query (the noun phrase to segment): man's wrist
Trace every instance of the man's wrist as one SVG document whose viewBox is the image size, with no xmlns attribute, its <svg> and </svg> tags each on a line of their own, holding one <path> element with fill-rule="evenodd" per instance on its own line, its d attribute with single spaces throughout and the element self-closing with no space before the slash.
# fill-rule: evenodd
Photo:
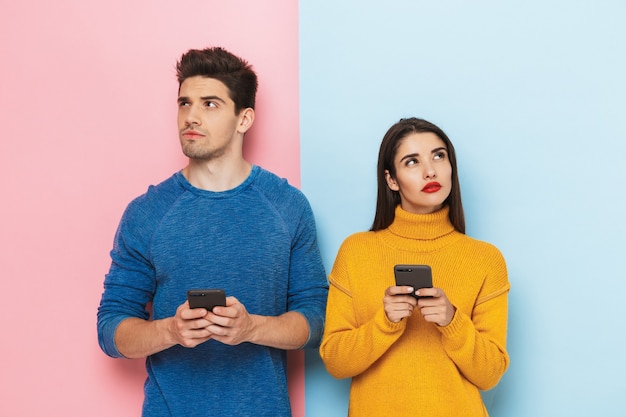
<svg viewBox="0 0 626 417">
<path fill-rule="evenodd" d="M 156 338 L 162 340 L 162 343 L 167 346 L 173 346 L 179 343 L 176 336 L 175 322 L 174 317 L 169 317 L 160 320 L 156 320 L 154 324 L 155 324 Z"/>
<path fill-rule="evenodd" d="M 268 319 L 263 316 L 253 314 L 249 314 L 249 326 L 246 330 L 247 337 L 245 338 L 248 342 L 256 344 L 261 344 L 261 339 L 259 335 L 263 332 L 258 329 L 262 328 L 263 323 Z"/>
</svg>

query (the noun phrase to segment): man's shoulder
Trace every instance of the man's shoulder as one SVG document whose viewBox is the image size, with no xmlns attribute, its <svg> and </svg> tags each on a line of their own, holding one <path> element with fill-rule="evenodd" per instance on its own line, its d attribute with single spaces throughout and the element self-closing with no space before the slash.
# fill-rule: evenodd
<svg viewBox="0 0 626 417">
<path fill-rule="evenodd" d="M 258 172 L 254 185 L 257 190 L 273 201 L 277 199 L 281 201 L 296 199 L 305 202 L 307 201 L 302 191 L 294 186 L 285 178 L 280 177 L 274 173 L 263 168 L 257 166 Z"/>
<path fill-rule="evenodd" d="M 180 196 L 185 191 L 177 177 L 180 173 L 176 173 L 156 185 L 150 185 L 145 193 L 132 200 L 128 205 L 127 212 L 137 212 L 152 213 L 160 211 L 167 211 L 171 206 Z"/>
</svg>

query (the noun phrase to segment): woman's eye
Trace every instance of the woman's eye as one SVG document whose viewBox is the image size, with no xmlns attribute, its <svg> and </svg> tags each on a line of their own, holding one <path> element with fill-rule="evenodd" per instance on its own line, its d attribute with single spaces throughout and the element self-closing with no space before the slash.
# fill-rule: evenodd
<svg viewBox="0 0 626 417">
<path fill-rule="evenodd" d="M 438 152 L 434 155 L 434 159 L 445 159 L 446 156 L 445 152 L 441 151 L 443 152 Z"/>
<path fill-rule="evenodd" d="M 408 166 L 412 166 L 417 164 L 418 163 L 417 159 L 414 158 L 410 158 L 405 161 L 405 165 Z"/>
</svg>

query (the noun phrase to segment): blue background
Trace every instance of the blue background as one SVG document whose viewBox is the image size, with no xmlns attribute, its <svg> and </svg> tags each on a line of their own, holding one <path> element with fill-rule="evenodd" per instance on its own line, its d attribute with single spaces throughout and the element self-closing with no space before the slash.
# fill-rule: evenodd
<svg viewBox="0 0 626 417">
<path fill-rule="evenodd" d="M 626 111 L 626 1 L 439 1 L 366 1 L 300 0 L 300 53 L 302 186 L 316 214 L 325 267 L 330 271 L 338 246 L 349 234 L 370 228 L 375 205 L 375 170 L 378 148 L 385 131 L 401 117 L 416 116 L 430 120 L 444 129 L 456 147 L 469 235 L 498 245 L 507 260 L 511 284 L 508 347 L 512 364 L 498 386 L 484 396 L 492 416 L 626 416 L 626 362 L 623 355 L 626 283 L 622 259 L 625 248 Z M 327 375 L 316 351 L 306 352 L 306 410 L 308 416 L 346 416 L 349 380 L 338 381 Z"/>
</svg>

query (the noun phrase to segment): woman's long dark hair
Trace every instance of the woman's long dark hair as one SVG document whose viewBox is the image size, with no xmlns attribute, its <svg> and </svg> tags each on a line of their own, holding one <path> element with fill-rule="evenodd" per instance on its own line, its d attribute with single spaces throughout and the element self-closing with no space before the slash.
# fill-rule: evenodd
<svg viewBox="0 0 626 417">
<path fill-rule="evenodd" d="M 404 138 L 411 134 L 431 132 L 438 136 L 445 144 L 452 169 L 451 177 L 452 185 L 450 194 L 444 203 L 449 206 L 449 217 L 452 224 L 458 232 L 465 233 L 465 223 L 454 147 L 445 133 L 437 126 L 425 120 L 416 118 L 406 118 L 399 121 L 386 132 L 380 147 L 377 170 L 377 199 L 375 216 L 371 231 L 386 229 L 394 220 L 396 207 L 401 201 L 399 192 L 389 189 L 384 171 L 389 171 L 391 177 L 396 178 L 396 172 L 394 161 L 398 149 Z"/>
</svg>

